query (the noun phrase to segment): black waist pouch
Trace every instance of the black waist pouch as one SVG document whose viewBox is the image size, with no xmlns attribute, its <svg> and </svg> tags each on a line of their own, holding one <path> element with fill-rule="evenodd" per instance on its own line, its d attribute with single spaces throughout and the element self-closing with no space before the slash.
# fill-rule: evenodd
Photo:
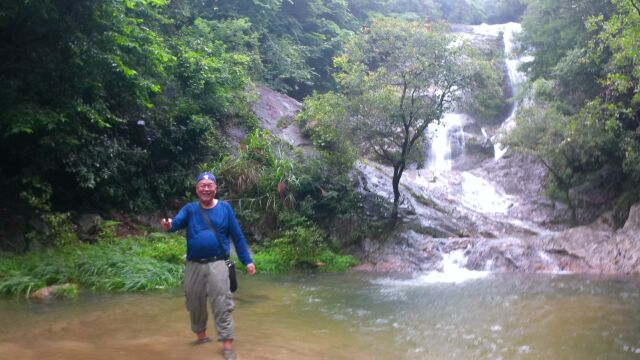
<svg viewBox="0 0 640 360">
<path fill-rule="evenodd" d="M 225 262 L 228 268 L 229 272 L 230 292 L 234 292 L 237 290 L 238 286 L 236 275 L 236 271 L 235 264 L 232 260 L 225 260 Z"/>
</svg>

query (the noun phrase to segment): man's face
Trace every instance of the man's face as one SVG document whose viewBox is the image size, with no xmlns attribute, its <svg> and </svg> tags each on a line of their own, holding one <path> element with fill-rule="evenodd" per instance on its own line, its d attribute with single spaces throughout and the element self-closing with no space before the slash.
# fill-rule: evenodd
<svg viewBox="0 0 640 360">
<path fill-rule="evenodd" d="M 200 181 L 196 184 L 196 194 L 199 199 L 206 202 L 213 200 L 215 196 L 217 188 L 216 183 L 209 179 L 205 179 Z"/>
</svg>

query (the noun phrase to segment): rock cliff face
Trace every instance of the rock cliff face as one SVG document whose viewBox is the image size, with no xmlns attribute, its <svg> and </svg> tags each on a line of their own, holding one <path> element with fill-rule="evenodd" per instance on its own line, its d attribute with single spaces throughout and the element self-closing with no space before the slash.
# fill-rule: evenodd
<svg viewBox="0 0 640 360">
<path fill-rule="evenodd" d="M 463 250 L 467 258 L 466 267 L 477 270 L 532 272 L 559 272 L 613 274 L 639 273 L 638 258 L 640 254 L 637 221 L 638 204 L 633 208 L 624 228 L 617 230 L 613 229 L 614 220 L 605 212 L 616 195 L 614 189 L 607 188 L 607 177 L 611 175 L 607 168 L 584 184 L 571 190 L 570 195 L 577 206 L 576 217 L 581 226 L 571 228 L 573 214 L 566 204 L 550 199 L 544 195 L 544 185 L 547 171 L 544 165 L 531 156 L 509 152 L 502 158 L 493 160 L 493 140 L 499 137 L 500 129 L 480 125 L 466 115 L 464 123 L 465 152 L 450 150 L 453 170 L 441 172 L 428 169 L 407 171 L 402 181 L 402 223 L 390 234 L 381 239 L 365 241 L 362 248 L 364 261 L 360 269 L 370 271 L 394 271 L 406 272 L 438 270 L 443 256 L 457 250 Z M 390 200 L 390 170 L 378 165 L 363 163 L 356 170 L 357 178 L 363 179 L 361 189 L 364 199 Z M 486 36 L 476 36 L 463 29 L 477 43 L 488 43 Z M 505 123 L 514 126 L 511 115 Z"/>
<path fill-rule="evenodd" d="M 606 203 L 589 206 L 590 200 L 585 200 L 581 219 L 598 219 L 589 224 L 571 228 L 571 213 L 565 204 L 551 200 L 544 195 L 545 167 L 533 157 L 521 154 L 510 154 L 498 160 L 493 159 L 490 152 L 491 144 L 486 137 L 467 130 L 467 138 L 477 137 L 481 143 L 459 155 L 450 172 L 438 173 L 427 169 L 407 170 L 402 180 L 401 224 L 393 231 L 382 238 L 365 240 L 355 254 L 361 258 L 362 264 L 358 269 L 365 271 L 408 273 L 441 269 L 443 255 L 456 250 L 463 250 L 468 259 L 465 267 L 478 270 L 521 272 L 555 272 L 617 274 L 640 273 L 640 203 L 634 206 L 624 227 L 618 230 L 612 229 L 613 222 L 608 214 L 603 214 Z M 313 153 L 311 144 L 303 135 L 293 119 L 300 106 L 297 101 L 264 87 L 258 87 L 254 109 L 264 128 L 291 145 Z M 392 198 L 390 168 L 363 160 L 352 171 L 352 177 L 359 185 L 367 220 L 382 220 Z M 470 122 L 464 126 L 470 129 L 477 125 Z"/>
<path fill-rule="evenodd" d="M 257 99 L 253 105 L 253 110 L 259 119 L 262 127 L 278 138 L 295 147 L 300 148 L 311 153 L 313 149 L 311 141 L 303 135 L 298 125 L 295 121 L 295 117 L 297 113 L 301 108 L 301 104 L 296 100 L 285 95 L 263 86 L 258 86 L 256 90 Z"/>
<path fill-rule="evenodd" d="M 363 264 L 357 269 L 378 272 L 420 272 L 440 269 L 443 255 L 462 249 L 467 258 L 466 267 L 475 270 L 519 272 L 614 274 L 640 274 L 640 203 L 633 206 L 623 228 L 614 230 L 610 212 L 606 213 L 590 224 L 570 228 L 570 210 L 565 206 L 547 198 L 541 193 L 545 170 L 534 160 L 521 154 L 483 166 L 472 172 L 478 176 L 490 176 L 491 184 L 498 189 L 492 199 L 477 200 L 486 204 L 493 202 L 498 206 L 488 213 L 466 200 L 464 175 L 453 173 L 444 178 L 439 174 L 426 183 L 424 175 L 408 172 L 402 183 L 404 197 L 401 210 L 402 223 L 382 239 L 368 239 L 361 245 Z M 390 200 L 390 180 L 386 178 L 387 169 L 362 162 L 357 169 L 360 178 L 367 179 L 367 185 L 361 187 L 365 199 L 376 198 L 377 202 Z"/>
<path fill-rule="evenodd" d="M 640 273 L 640 202 L 631 208 L 628 218 L 623 228 L 614 231 L 611 226 L 610 213 L 605 214 L 592 224 L 577 227 L 552 235 L 539 238 L 539 244 L 543 249 L 554 256 L 562 265 L 563 269 L 571 272 L 616 274 Z"/>
<path fill-rule="evenodd" d="M 549 199 L 543 192 L 547 170 L 535 157 L 516 153 L 497 160 L 479 156 L 480 161 L 473 162 L 461 157 L 465 167 L 458 167 L 454 161 L 453 171 L 439 172 L 428 169 L 408 170 L 403 177 L 401 187 L 403 196 L 401 208 L 402 220 L 398 227 L 382 239 L 369 239 L 363 245 L 361 270 L 389 272 L 415 272 L 439 270 L 443 255 L 462 249 L 468 258 L 466 267 L 477 270 L 524 272 L 622 274 L 640 273 L 640 203 L 634 206 L 624 227 L 618 230 L 614 229 L 612 214 L 606 213 L 607 205 L 602 194 L 609 190 L 593 191 L 594 199 L 585 201 L 578 211 L 578 219 L 587 220 L 580 226 L 572 227 L 571 211 L 566 204 Z M 354 170 L 355 178 L 360 179 L 360 189 L 371 219 L 379 220 L 381 215 L 379 203 L 389 203 L 391 198 L 391 169 L 362 160 Z"/>
</svg>

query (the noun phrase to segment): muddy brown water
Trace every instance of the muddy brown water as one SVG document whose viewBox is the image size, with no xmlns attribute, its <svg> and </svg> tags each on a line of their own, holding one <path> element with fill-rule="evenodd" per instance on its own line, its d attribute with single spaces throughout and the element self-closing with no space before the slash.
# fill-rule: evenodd
<svg viewBox="0 0 640 360">
<path fill-rule="evenodd" d="M 359 274 L 241 277 L 241 289 L 235 294 L 236 348 L 239 359 L 618 359 L 640 359 L 640 281 L 636 278 L 599 278 L 562 275 L 494 275 L 457 284 L 422 283 L 419 279 L 391 279 Z M 0 301 L 0 359 L 14 360 L 59 359 L 137 359 L 144 360 L 181 359 L 218 359 L 220 347 L 218 343 L 190 346 L 192 338 L 182 295 L 179 290 L 142 294 L 83 294 L 79 299 L 46 304 L 8 299 Z"/>
</svg>

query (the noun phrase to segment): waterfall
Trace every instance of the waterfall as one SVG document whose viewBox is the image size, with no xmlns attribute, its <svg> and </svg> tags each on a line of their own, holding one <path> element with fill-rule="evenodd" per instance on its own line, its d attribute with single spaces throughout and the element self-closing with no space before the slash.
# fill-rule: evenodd
<svg viewBox="0 0 640 360">
<path fill-rule="evenodd" d="M 428 132 L 431 143 L 426 158 L 426 167 L 435 172 L 443 172 L 452 170 L 452 159 L 461 154 L 464 147 L 464 135 L 463 124 L 464 114 L 454 113 L 448 113 L 443 116 L 442 120 L 439 124 L 433 123 L 428 126 Z"/>
<path fill-rule="evenodd" d="M 447 113 L 439 124 L 431 124 L 428 129 L 431 142 L 426 158 L 426 168 L 436 172 L 450 171 L 452 167 L 452 159 L 460 154 L 455 151 L 464 148 L 464 134 L 462 129 L 464 114 L 454 113 Z M 484 24 L 473 27 L 473 32 L 480 35 L 495 36 L 503 35 L 505 59 L 511 89 L 514 99 L 519 84 L 526 80 L 525 75 L 517 69 L 522 62 L 530 61 L 531 57 L 517 57 L 513 53 L 515 45 L 514 35 L 522 30 L 520 23 L 511 22 L 504 24 L 490 25 Z M 509 132 L 515 125 L 515 119 L 518 107 L 516 100 L 509 115 L 499 128 L 503 132 Z M 494 145 L 495 159 L 500 159 L 509 149 L 500 143 L 501 136 L 500 132 L 491 138 Z"/>
<path fill-rule="evenodd" d="M 424 156 L 424 167 L 407 169 L 401 183 L 404 200 L 400 206 L 403 213 L 403 222 L 399 225 L 394 242 L 371 249 L 373 266 L 388 271 L 404 269 L 418 272 L 410 279 L 388 279 L 393 283 L 416 286 L 427 284 L 458 283 L 487 277 L 490 271 L 511 269 L 511 257 L 525 258 L 525 266 L 535 267 L 536 271 L 557 272 L 554 256 L 543 251 L 536 254 L 527 251 L 525 238 L 547 233 L 543 224 L 548 213 L 536 212 L 541 206 L 530 206 L 529 188 L 525 178 L 531 174 L 511 170 L 512 161 L 496 161 L 486 155 L 491 153 L 489 139 L 496 145 L 496 158 L 501 157 L 506 150 L 499 146 L 500 135 L 495 135 L 495 128 L 483 127 L 466 113 L 444 113 L 442 121 L 429 125 L 425 139 L 430 145 Z M 514 87 L 526 79 L 517 69 L 523 59 L 513 59 L 514 34 L 520 31 L 520 24 L 510 23 L 501 25 L 480 25 L 460 36 L 468 36 L 474 41 L 493 43 L 499 34 L 504 34 L 505 53 L 510 85 Z M 362 162 L 358 166 L 363 193 L 378 201 L 387 201 L 392 197 L 391 188 L 390 167 Z M 502 126 L 505 131 L 514 126 L 517 108 L 515 104 L 510 115 Z M 513 175 L 515 179 L 498 178 Z M 474 269 L 486 271 L 471 271 L 467 267 Z M 409 260 L 403 262 L 405 255 Z"/>
<path fill-rule="evenodd" d="M 518 57 L 513 53 L 514 47 L 514 35 L 522 31 L 521 24 L 511 22 L 506 24 L 490 25 L 484 24 L 474 27 L 474 31 L 476 34 L 498 36 L 500 32 L 503 33 L 504 48 L 506 59 L 505 61 L 510 81 L 510 85 L 514 100 L 514 104 L 509 116 L 502 124 L 500 130 L 504 132 L 510 131 L 515 125 L 515 121 L 518 105 L 515 99 L 517 91 L 518 85 L 522 83 L 526 78 L 524 74 L 518 70 L 520 64 L 531 60 L 531 57 Z M 508 146 L 504 147 L 500 142 L 502 134 L 498 133 L 492 139 L 494 146 L 495 159 L 499 159 L 508 151 Z"/>
</svg>

